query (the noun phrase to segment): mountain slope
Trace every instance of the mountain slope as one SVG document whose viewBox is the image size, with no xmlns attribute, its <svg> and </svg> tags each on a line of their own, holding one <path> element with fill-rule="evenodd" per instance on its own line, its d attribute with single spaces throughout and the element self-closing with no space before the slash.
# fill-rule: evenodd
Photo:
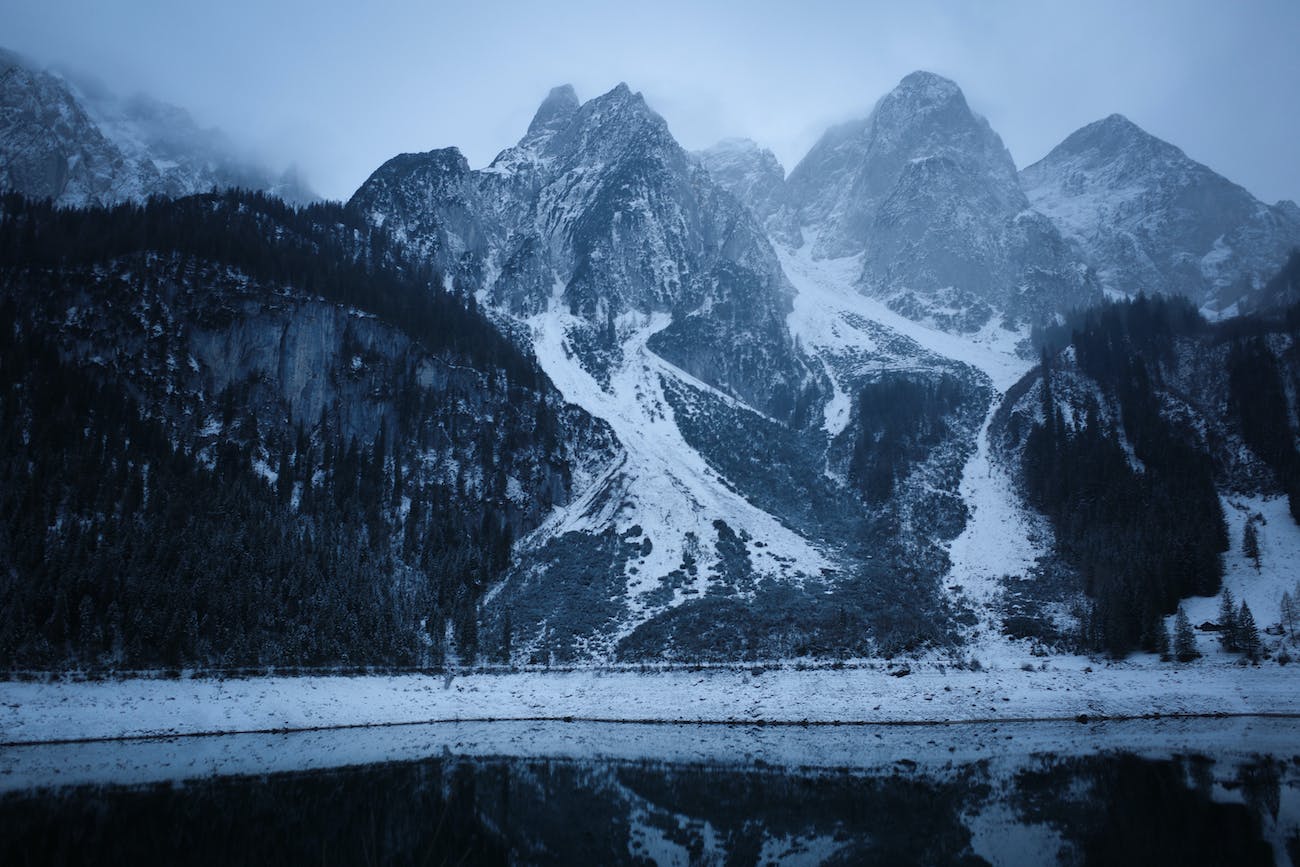
<svg viewBox="0 0 1300 867">
<path fill-rule="evenodd" d="M 1251 294 L 1282 265 L 1290 251 L 1300 244 L 1300 219 L 1292 202 L 1269 206 L 1168 143 L 1154 137 L 1121 115 L 1112 115 L 1074 132 L 1040 161 L 1020 173 L 1032 206 L 1047 215 L 1071 241 L 1077 244 L 1107 290 L 1127 296 L 1142 292 L 1186 295 L 1199 306 L 1225 312 L 1238 303 L 1251 307 Z"/>
<path fill-rule="evenodd" d="M 733 138 L 724 140 L 709 148 L 694 154 L 716 182 L 749 208 L 758 221 L 771 232 L 774 227 L 768 224 L 786 208 L 787 197 L 784 169 L 773 153 L 750 140 Z"/>
<path fill-rule="evenodd" d="M 1256 519 L 1237 521 L 1237 536 L 1228 538 L 1224 512 L 1230 500 L 1288 498 L 1292 515 L 1286 521 L 1261 521 L 1257 531 L 1278 547 L 1292 549 L 1300 539 L 1300 458 L 1294 426 L 1297 329 L 1295 311 L 1208 323 L 1185 298 L 1140 298 L 1081 312 L 1047 335 L 1044 362 L 1010 392 L 991 429 L 994 452 L 1017 470 L 1026 498 L 1053 524 L 1055 562 L 1047 562 L 1039 577 L 1048 592 L 1037 599 L 1074 588 L 1090 597 L 1083 623 L 1084 644 L 1120 655 L 1136 648 L 1160 651 L 1166 627 L 1160 616 L 1173 614 L 1184 598 L 1217 595 L 1224 573 L 1223 553 L 1242 544 L 1242 526 Z M 1270 594 L 1256 616 L 1276 623 L 1279 598 Z"/>
<path fill-rule="evenodd" d="M 978 373 L 877 328 L 880 347 L 840 361 L 852 368 L 834 372 L 815 351 L 796 343 L 797 294 L 757 219 L 713 175 L 706 158 L 690 158 L 640 96 L 623 86 L 582 104 L 569 87 L 552 90 L 524 137 L 482 170 L 472 170 L 455 150 L 398 156 L 374 173 L 353 198 L 351 207 L 398 238 L 406 252 L 459 274 L 518 344 L 530 349 L 566 398 L 609 424 L 626 452 L 602 478 L 518 547 L 519 564 L 484 606 L 484 630 L 512 634 L 525 657 L 727 657 L 879 649 L 942 639 L 947 617 L 936 583 L 946 564 L 941 541 L 959 532 L 963 514 L 955 493 L 964 446 L 990 396 Z M 907 390 L 917 405 L 868 433 L 876 402 L 893 387 Z M 867 476 L 898 492 L 899 498 L 869 499 Z M 879 437 L 887 440 L 889 458 L 871 457 Z"/>
<path fill-rule="evenodd" d="M 430 291 L 427 277 L 389 261 L 377 236 L 336 205 L 294 212 L 276 200 L 245 193 L 91 211 L 58 210 L 6 196 L 0 234 L 0 307 L 13 341 L 5 351 L 0 433 L 6 443 L 0 529 L 7 541 L 0 567 L 0 659 L 5 666 L 106 665 L 110 666 L 427 665 L 478 652 L 476 605 L 484 590 L 508 565 L 512 540 L 537 526 L 615 452 L 606 429 L 563 401 L 532 362 L 458 299 Z"/>
<path fill-rule="evenodd" d="M 306 203 L 317 198 L 291 171 L 278 176 L 236 154 L 234 147 L 217 131 L 200 129 L 184 110 L 141 96 L 121 100 L 98 85 L 79 86 L 67 78 L 35 67 L 13 53 L 0 50 L 0 189 L 71 206 L 108 205 L 124 201 L 141 201 L 151 195 L 177 197 L 229 186 L 265 190 L 294 203 Z"/>
</svg>

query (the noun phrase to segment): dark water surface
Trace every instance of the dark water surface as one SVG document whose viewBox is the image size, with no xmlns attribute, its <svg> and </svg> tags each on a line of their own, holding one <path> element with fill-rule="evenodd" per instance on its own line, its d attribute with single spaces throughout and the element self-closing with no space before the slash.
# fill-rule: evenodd
<svg viewBox="0 0 1300 867">
<path fill-rule="evenodd" d="M 1097 864 L 1300 864 L 1300 730 L 1294 720 L 1087 725 L 1055 723 L 922 728 L 836 727 L 802 729 L 488 723 L 311 733 L 4 748 L 0 759 L 0 864 L 721 864 Z"/>
</svg>

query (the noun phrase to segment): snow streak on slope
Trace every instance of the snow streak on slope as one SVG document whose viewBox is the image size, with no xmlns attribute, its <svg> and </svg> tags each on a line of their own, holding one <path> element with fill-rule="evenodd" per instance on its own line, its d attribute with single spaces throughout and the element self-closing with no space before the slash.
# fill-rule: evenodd
<svg viewBox="0 0 1300 867">
<path fill-rule="evenodd" d="M 996 609 L 1004 575 L 1025 575 L 1044 550 L 1006 469 L 992 459 L 989 429 L 1004 392 L 1031 368 L 1032 363 L 1015 355 L 1014 348 L 1023 335 L 992 326 L 971 337 L 947 334 L 901 316 L 880 302 L 859 293 L 853 286 L 861 269 L 860 257 L 825 260 L 812 259 L 813 244 L 807 243 L 798 251 L 776 246 L 782 265 L 798 292 L 788 324 L 805 349 L 819 356 L 835 385 L 835 396 L 827 406 L 826 429 L 834 436 L 848 424 L 852 404 L 844 383 L 836 379 L 836 372 L 868 373 L 853 358 L 866 352 L 876 355 L 865 364 L 871 370 L 933 367 L 933 356 L 973 367 L 990 382 L 990 399 L 973 457 L 965 464 L 959 492 L 969 511 L 965 528 L 949 547 L 951 566 L 947 584 L 957 586 L 985 623 L 996 622 Z M 890 331 L 916 344 L 910 358 L 898 355 L 898 348 L 880 357 Z M 994 626 L 990 640 L 999 642 L 1000 629 Z"/>
<path fill-rule="evenodd" d="M 881 301 L 865 296 L 854 288 L 861 271 L 861 256 L 832 259 L 813 259 L 812 253 L 816 240 L 807 240 L 798 251 L 773 243 L 783 268 L 798 291 L 788 325 L 806 349 L 818 347 L 833 355 L 873 348 L 875 343 L 867 332 L 853 324 L 854 320 L 874 322 L 915 343 L 922 349 L 938 356 L 968 365 L 988 376 L 994 388 L 1002 393 L 1024 375 L 1033 365 L 1015 355 L 1015 346 L 1026 335 L 991 325 L 971 336 L 953 335 L 907 318 L 893 311 Z"/>
<path fill-rule="evenodd" d="M 688 588 L 703 596 L 717 555 L 712 543 L 716 536 L 715 521 L 724 520 L 736 533 L 766 543 L 749 551 L 754 570 L 764 576 L 796 580 L 831 566 L 827 558 L 806 540 L 740 496 L 683 438 L 663 390 L 663 377 L 671 376 L 696 389 L 702 385 L 647 349 L 647 340 L 672 322 L 669 314 L 624 314 L 620 319 L 623 358 L 606 391 L 582 366 L 570 343 L 569 328 L 584 326 L 585 321 L 554 309 L 528 319 L 539 364 L 566 399 L 611 425 L 626 454 L 585 492 L 540 527 L 528 543 L 545 541 L 572 531 L 598 533 L 611 526 L 621 532 L 638 525 L 653 544 L 650 554 L 628 565 L 627 598 L 634 615 L 627 631 L 653 612 L 637 598 L 660 586 L 661 580 L 690 556 L 701 564 L 695 586 L 676 588 L 670 607 L 681 603 Z"/>
<path fill-rule="evenodd" d="M 957 586 L 983 622 L 992 625 L 980 646 L 985 656 L 995 653 L 994 645 L 1006 645 L 996 624 L 1004 576 L 1027 576 L 1038 558 L 1048 552 L 1030 515 L 1023 506 L 1006 467 L 992 459 L 989 431 L 994 416 L 1003 399 L 999 392 L 992 400 L 978 439 L 976 452 L 964 469 L 960 492 L 968 510 L 967 522 L 962 532 L 952 543 L 949 550 L 950 561 L 949 586 Z"/>
</svg>

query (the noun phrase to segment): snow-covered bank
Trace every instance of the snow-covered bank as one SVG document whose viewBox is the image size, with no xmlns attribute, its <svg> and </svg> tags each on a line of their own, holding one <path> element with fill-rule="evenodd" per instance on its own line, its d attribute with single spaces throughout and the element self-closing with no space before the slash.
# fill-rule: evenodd
<svg viewBox="0 0 1300 867">
<path fill-rule="evenodd" d="M 1046 662 L 1046 669 L 959 670 L 935 665 L 918 666 L 904 676 L 879 668 L 747 671 L 723 669 L 645 673 L 622 671 L 533 672 L 465 675 L 452 680 L 423 676 L 265 678 L 242 680 L 138 680 L 110 683 L 0 683 L 0 744 L 30 743 L 59 740 L 285 730 L 481 719 L 800 723 L 912 723 L 990 720 L 1131 717 L 1147 715 L 1300 714 L 1300 666 L 1265 665 L 1257 668 L 1215 663 L 1181 666 L 1140 662 L 1107 665 L 1067 658 Z"/>
</svg>

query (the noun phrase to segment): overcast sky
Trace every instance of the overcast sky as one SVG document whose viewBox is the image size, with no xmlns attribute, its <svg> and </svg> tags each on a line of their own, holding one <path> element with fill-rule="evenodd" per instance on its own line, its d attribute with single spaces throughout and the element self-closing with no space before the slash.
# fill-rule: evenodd
<svg viewBox="0 0 1300 867">
<path fill-rule="evenodd" d="M 0 0 L 0 44 L 47 63 L 63 63 L 95 74 L 115 90 L 142 91 L 180 105 L 281 165 L 295 160 L 318 192 L 346 198 L 376 166 L 398 152 L 457 145 L 477 168 L 519 137 L 550 86 L 570 81 L 585 100 L 625 81 L 661 113 L 684 146 L 698 149 L 726 136 L 748 136 L 771 148 L 789 170 L 829 124 L 863 114 L 905 74 L 920 67 L 952 77 L 1002 136 L 1019 166 L 1032 163 L 1077 127 L 1117 111 L 1269 201 L 1300 196 L 1300 0 L 997 2 L 722 2 L 646 0 L 640 3 L 363 0 L 341 3 L 320 0 Z"/>
</svg>

